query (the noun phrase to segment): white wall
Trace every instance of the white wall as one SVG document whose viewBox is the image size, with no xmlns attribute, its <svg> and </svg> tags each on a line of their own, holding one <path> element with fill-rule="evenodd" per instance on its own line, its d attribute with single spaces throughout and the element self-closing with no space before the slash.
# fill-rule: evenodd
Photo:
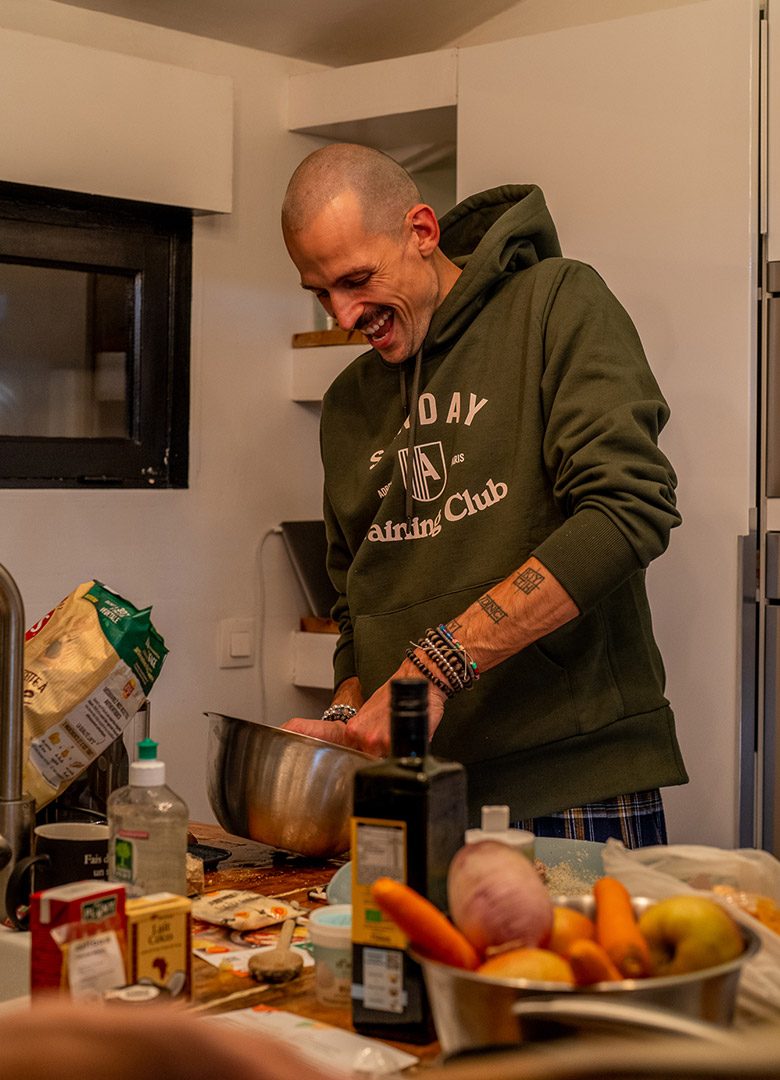
<svg viewBox="0 0 780 1080">
<path fill-rule="evenodd" d="M 187 800 L 193 819 L 212 820 L 205 793 L 206 720 L 201 713 L 210 709 L 277 724 L 295 713 L 318 715 L 325 695 L 292 689 L 289 638 L 304 607 L 278 536 L 262 537 L 283 518 L 320 517 L 321 489 L 316 409 L 289 401 L 289 345 L 291 333 L 312 327 L 311 300 L 297 288 L 297 278 L 282 246 L 277 213 L 289 173 L 317 140 L 285 131 L 286 76 L 307 67 L 278 57 L 41 0 L 0 0 L 0 26 L 229 76 L 234 80 L 236 109 L 234 211 L 231 215 L 197 217 L 194 226 L 192 335 L 191 467 L 188 491 L 0 490 L 0 560 L 16 578 L 24 600 L 28 626 L 81 582 L 96 577 L 139 606 L 153 604 L 153 619 L 171 652 L 152 694 L 152 731 L 169 766 L 170 784 Z M 261 667 L 223 670 L 217 665 L 217 624 L 224 617 L 258 615 L 263 619 L 266 711 L 263 711 Z"/>
</svg>

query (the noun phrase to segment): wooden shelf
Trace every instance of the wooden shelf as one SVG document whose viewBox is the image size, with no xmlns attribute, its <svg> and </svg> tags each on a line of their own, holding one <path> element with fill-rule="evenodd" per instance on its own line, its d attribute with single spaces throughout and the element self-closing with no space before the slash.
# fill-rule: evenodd
<svg viewBox="0 0 780 1080">
<path fill-rule="evenodd" d="M 322 346 L 353 345 L 360 345 L 365 349 L 369 347 L 366 337 L 360 332 L 355 330 L 349 331 L 338 329 L 329 330 L 325 329 L 292 334 L 292 348 L 308 348 Z"/>
</svg>

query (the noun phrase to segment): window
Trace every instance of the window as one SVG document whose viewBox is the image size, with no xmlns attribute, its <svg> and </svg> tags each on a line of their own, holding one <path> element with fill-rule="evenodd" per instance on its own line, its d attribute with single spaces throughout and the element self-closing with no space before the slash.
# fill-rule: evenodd
<svg viewBox="0 0 780 1080">
<path fill-rule="evenodd" d="M 191 280 L 191 211 L 0 183 L 0 487 L 186 487 L 188 462 L 189 344 Z"/>
</svg>

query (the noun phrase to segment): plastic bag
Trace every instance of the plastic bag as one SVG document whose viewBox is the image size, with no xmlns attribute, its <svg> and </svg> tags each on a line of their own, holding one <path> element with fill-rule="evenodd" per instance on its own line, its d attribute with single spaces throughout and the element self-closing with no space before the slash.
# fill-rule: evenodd
<svg viewBox="0 0 780 1080">
<path fill-rule="evenodd" d="M 729 850 L 705 846 L 689 845 L 655 846 L 628 850 L 618 841 L 609 839 L 603 852 L 604 872 L 619 879 L 632 895 L 660 899 L 667 896 L 710 891 L 716 886 L 729 886 L 736 890 L 762 894 L 780 902 L 780 862 L 767 852 L 754 849 Z M 758 1021 L 778 1022 L 780 1018 L 780 935 L 716 892 L 711 897 L 723 905 L 737 922 L 749 927 L 761 938 L 762 948 L 743 967 L 738 988 L 735 1026 L 748 1026 Z"/>
<path fill-rule="evenodd" d="M 298 911 L 292 905 L 280 900 L 263 896 L 247 890 L 237 890 L 226 889 L 209 892 L 192 900 L 192 917 L 209 923 L 228 927 L 234 930 L 243 931 L 259 929 L 298 915 Z"/>
<path fill-rule="evenodd" d="M 24 650 L 24 786 L 40 809 L 60 794 L 118 736 L 143 703 L 159 673 L 168 649 L 150 621 L 150 608 L 140 610 L 96 580 L 79 586 L 26 633 Z"/>
</svg>

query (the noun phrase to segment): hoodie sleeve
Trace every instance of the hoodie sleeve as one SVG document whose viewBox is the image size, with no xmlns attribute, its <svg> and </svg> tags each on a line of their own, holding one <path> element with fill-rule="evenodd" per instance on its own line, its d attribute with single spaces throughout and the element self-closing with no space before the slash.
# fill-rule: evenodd
<svg viewBox="0 0 780 1080">
<path fill-rule="evenodd" d="M 334 689 L 347 678 L 357 675 L 354 653 L 353 630 L 349 607 L 346 595 L 347 574 L 352 560 L 346 541 L 341 531 L 334 511 L 326 494 L 324 498 L 323 510 L 328 543 L 327 570 L 338 596 L 330 615 L 338 624 L 340 632 L 334 656 Z"/>
<path fill-rule="evenodd" d="M 671 528 L 681 521 L 675 502 L 676 477 L 670 464 L 658 447 L 658 435 L 668 419 L 669 409 L 650 370 L 636 330 L 624 309 L 594 270 L 584 264 L 567 262 L 549 299 L 543 319 L 545 366 L 541 387 L 545 424 L 543 457 L 557 501 L 566 519 L 533 553 L 551 571 L 583 612 L 666 549 Z"/>
</svg>

